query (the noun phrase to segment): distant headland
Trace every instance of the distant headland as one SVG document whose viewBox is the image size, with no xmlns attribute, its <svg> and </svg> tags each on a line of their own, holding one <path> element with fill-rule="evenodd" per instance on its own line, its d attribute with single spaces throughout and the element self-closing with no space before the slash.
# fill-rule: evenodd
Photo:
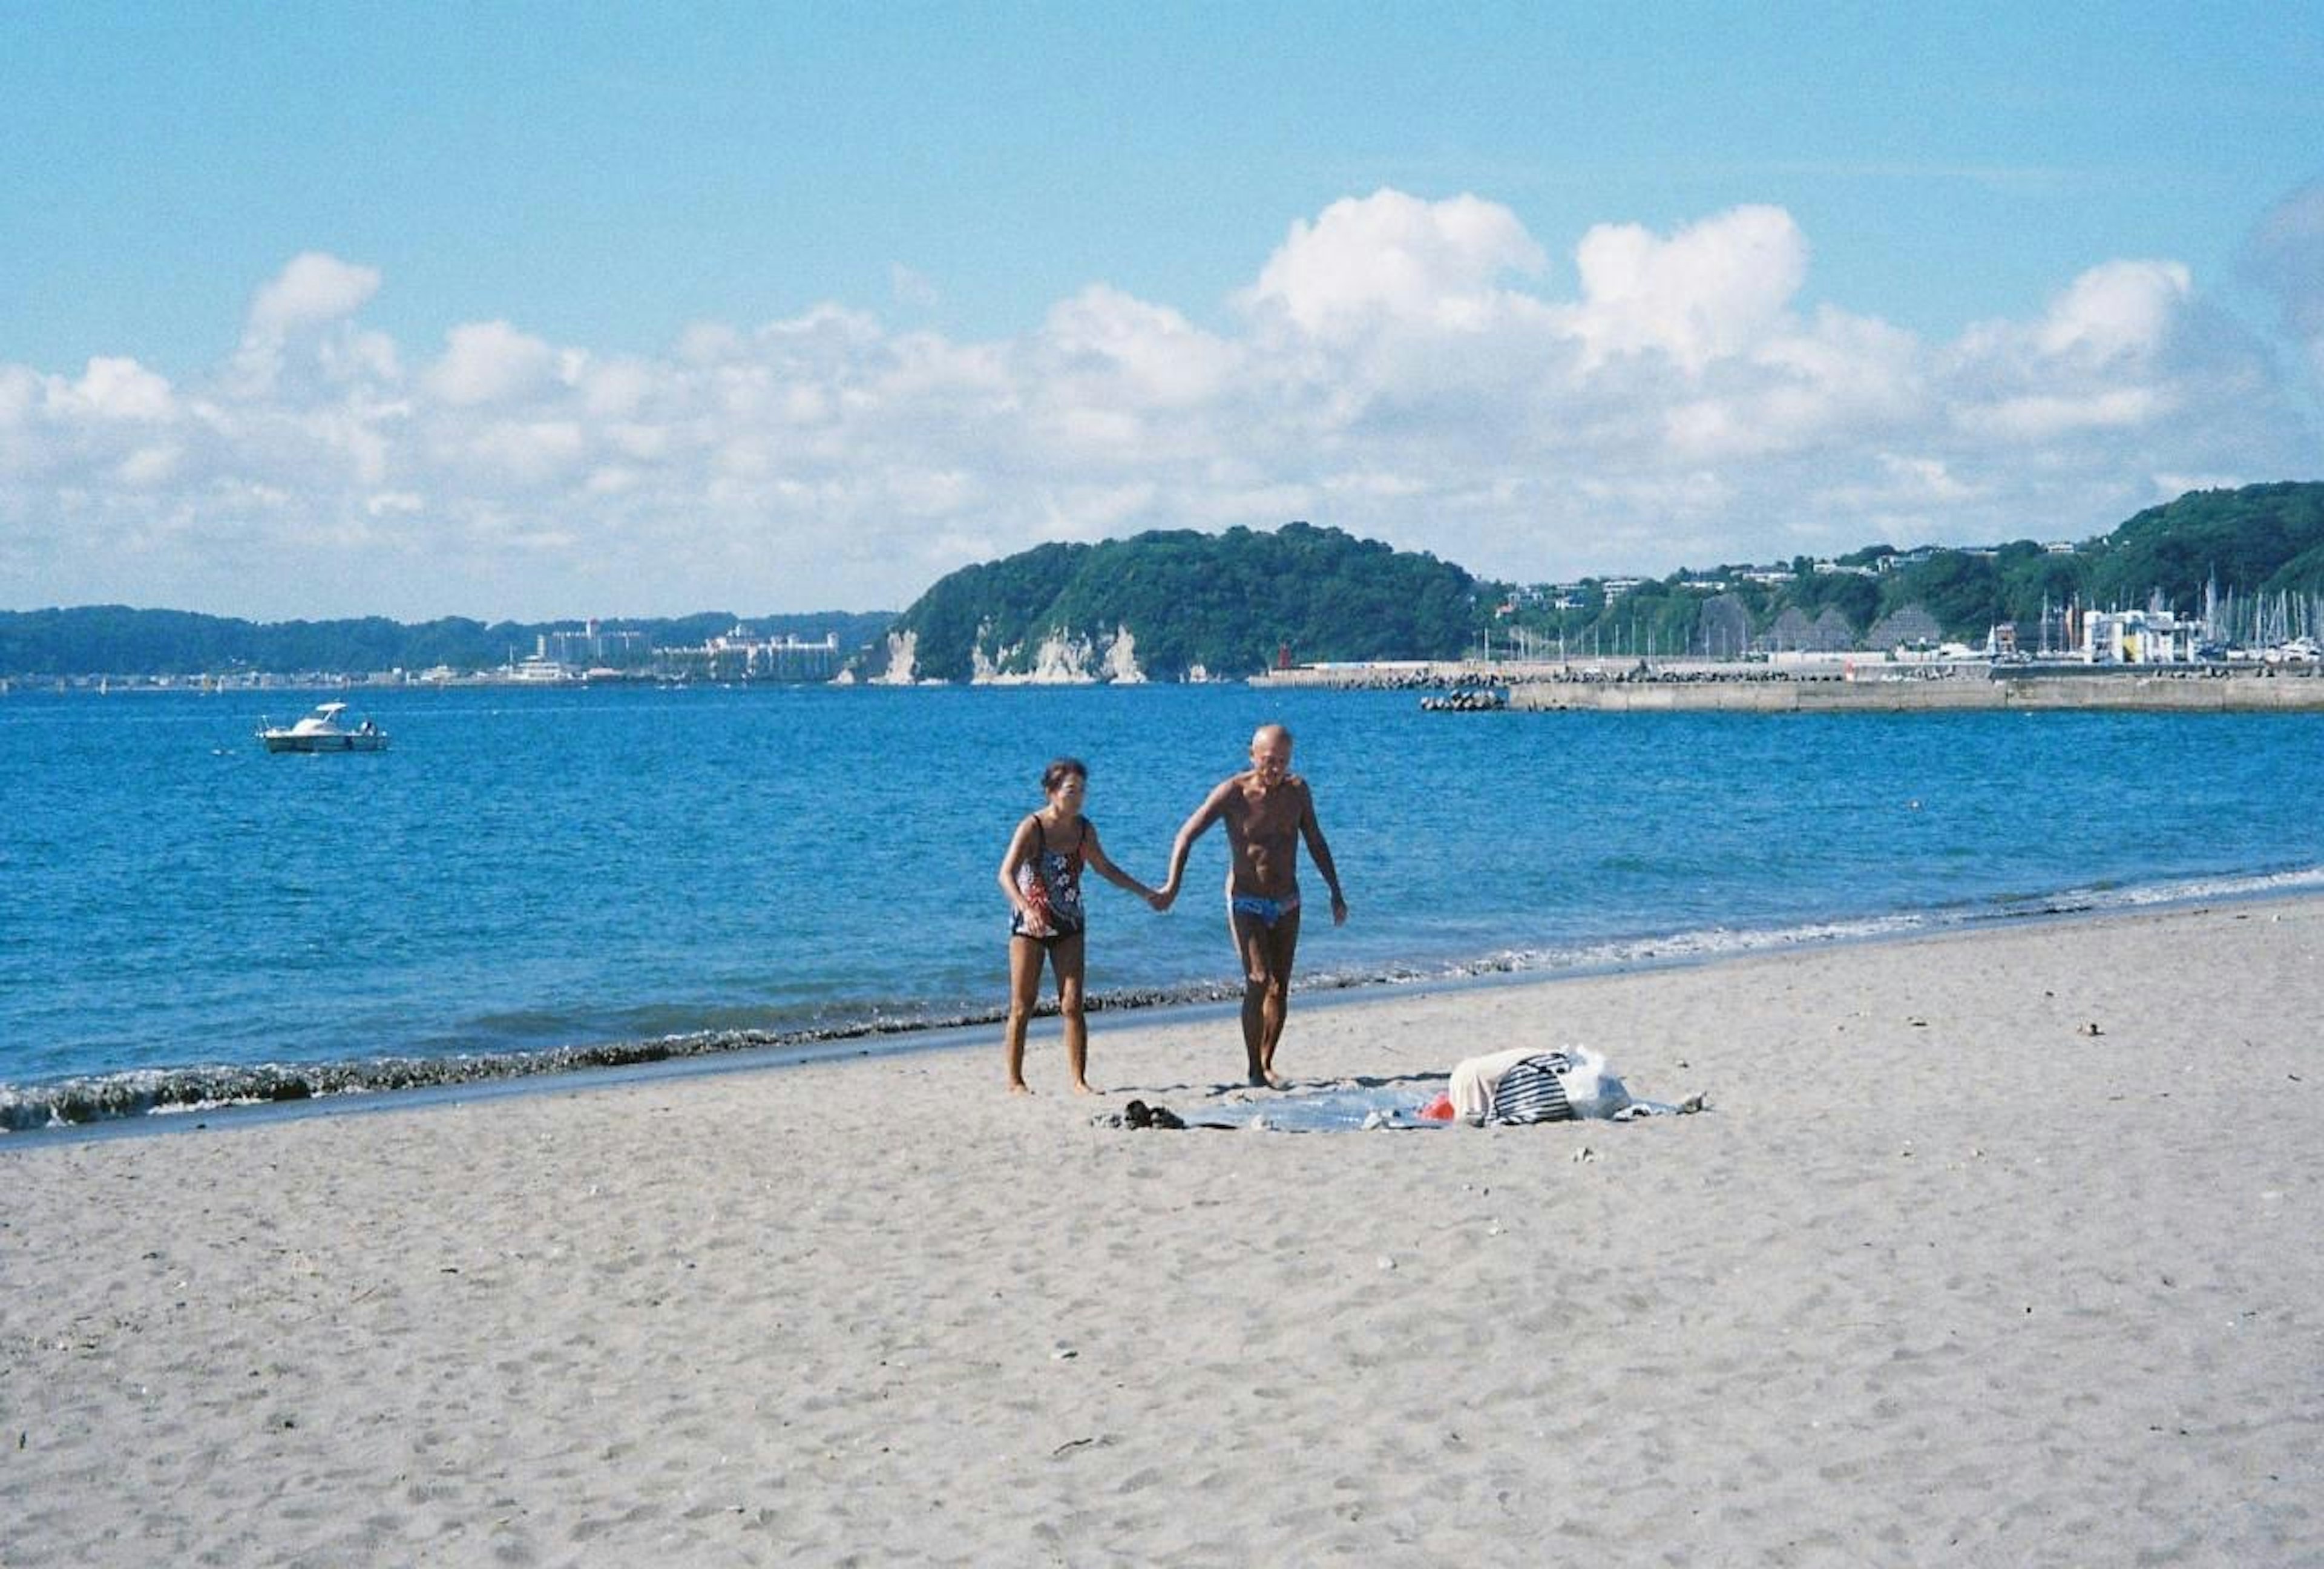
<svg viewBox="0 0 2324 1569">
<path fill-rule="evenodd" d="M 2324 632 L 2324 481 L 2191 492 L 2089 540 L 2024 538 L 1989 547 L 1868 547 L 1836 556 L 1529 585 L 1483 579 L 1455 564 L 1299 521 L 1271 531 L 1158 531 L 1093 544 L 1051 544 L 948 573 L 902 611 L 486 623 L 456 617 L 410 625 L 381 618 L 269 623 L 123 605 L 0 613 L 0 681 L 183 686 L 595 681 L 976 684 L 1301 679 L 1344 683 L 1333 669 L 1374 665 L 1399 682 L 1414 669 L 1478 666 L 1523 685 L 1582 684 L 1660 669 L 1781 684 L 1786 663 L 1820 659 L 1848 673 L 1870 662 L 2306 669 Z"/>
</svg>

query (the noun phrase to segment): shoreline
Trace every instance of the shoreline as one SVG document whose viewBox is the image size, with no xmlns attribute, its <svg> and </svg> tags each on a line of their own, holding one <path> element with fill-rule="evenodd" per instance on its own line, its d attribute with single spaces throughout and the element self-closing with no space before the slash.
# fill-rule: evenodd
<svg viewBox="0 0 2324 1569">
<path fill-rule="evenodd" d="M 27 1143 L 163 1133 L 216 1120 L 234 1124 L 363 1112 L 725 1073 L 778 1072 L 821 1063 L 974 1050 L 1000 1028 L 1003 1011 L 947 1015 L 924 1023 L 870 1024 L 796 1032 L 735 1030 L 574 1045 L 529 1052 L 343 1059 L 307 1064 L 193 1065 L 0 1087 L 0 1154 Z M 1426 973 L 1348 975 L 1322 969 L 1293 984 L 1298 1011 L 1361 1004 L 1390 996 L 1454 996 L 1475 988 L 1539 986 L 1981 931 L 2211 907 L 2324 900 L 2324 867 L 2121 891 L 2107 903 L 2098 891 L 2073 888 L 2032 898 L 2024 908 L 1955 908 L 1749 928 L 1611 937 L 1575 949 L 1491 954 Z M 1167 993 L 1147 989 L 1089 995 L 1093 1037 L 1107 1028 L 1235 1018 L 1240 1002 L 1230 982 L 1201 983 Z M 1055 1034 L 1058 1011 L 1047 990 L 1035 1016 L 1036 1033 Z M 63 1121 L 12 1121 L 61 1106 L 82 1113 Z M 229 1096 L 199 1093 L 235 1085 Z"/>
<path fill-rule="evenodd" d="M 1406 1134 L 1134 1131 L 1092 1122 L 1130 1095 L 1227 1120 L 1268 1100 L 1220 1079 L 1240 1057 L 1231 1022 L 1139 1018 L 1093 1040 L 1096 1100 L 1066 1095 L 1054 1029 L 1033 1040 L 1031 1099 L 1006 1096 L 987 1057 L 946 1052 L 680 1077 L 142 1139 L 29 1143 L 3 1154 L 0 1481 L 11 1569 L 77 1564 L 396 1562 L 1470 1563 L 1530 1566 L 1553 1553 L 1655 1563 L 2303 1563 L 2322 1555 L 2324 1261 L 2308 1241 L 2324 1192 L 2324 898 L 2034 921 L 1687 966 L 1295 1010 L 1283 1059 L 1304 1093 L 1365 1084 L 1421 1097 L 1462 1056 L 1510 1045 L 1591 1045 L 1644 1096 L 1710 1095 L 1703 1116 Z"/>
</svg>

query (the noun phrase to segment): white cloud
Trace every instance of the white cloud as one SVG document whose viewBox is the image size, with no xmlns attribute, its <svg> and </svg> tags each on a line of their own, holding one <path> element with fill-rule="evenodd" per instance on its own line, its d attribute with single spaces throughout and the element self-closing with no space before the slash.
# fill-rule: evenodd
<svg viewBox="0 0 2324 1569">
<path fill-rule="evenodd" d="M 536 392 L 558 374 L 561 359 L 547 342 L 521 332 L 503 320 L 456 326 L 447 335 L 446 352 L 425 374 L 426 388 L 445 403 L 459 407 L 510 401 Z"/>
<path fill-rule="evenodd" d="M 1298 220 L 1242 300 L 1258 315 L 1278 314 L 1305 334 L 1323 337 L 1360 330 L 1384 320 L 1425 323 L 1454 329 L 1484 326 L 1492 316 L 1498 281 L 1506 272 L 1535 273 L 1544 266 L 1544 253 L 1508 208 L 1466 195 L 1436 203 L 1386 189 L 1368 198 L 1342 199 L 1327 208 L 1313 225 Z"/>
<path fill-rule="evenodd" d="M 2054 304 L 2039 329 L 2038 340 L 2043 353 L 2058 355 L 2075 355 L 2101 361 L 2150 355 L 2162 346 L 2165 335 L 2181 312 L 2192 291 L 2191 274 L 2182 263 L 2148 261 L 2119 261 L 2103 264 L 2082 274 Z"/>
<path fill-rule="evenodd" d="M 2001 437 L 2015 442 L 2044 442 L 2078 430 L 2127 429 L 2151 424 L 2171 411 L 2169 400 L 2152 388 L 2128 387 L 2099 390 L 2077 395 L 2047 393 L 2012 397 L 1990 404 L 1963 408 L 1960 417 L 1962 426 L 1970 432 Z"/>
<path fill-rule="evenodd" d="M 146 489 L 165 484 L 179 473 L 184 456 L 184 450 L 174 443 L 141 448 L 132 453 L 118 466 L 117 474 L 123 485 L 135 489 Z"/>
<path fill-rule="evenodd" d="M 475 484 L 485 486 L 505 484 L 527 490 L 546 487 L 577 471 L 586 450 L 587 439 L 580 425 L 568 420 L 493 421 L 476 429 L 452 450 L 451 460 L 470 466 Z"/>
<path fill-rule="evenodd" d="M 2212 305 L 2183 263 L 2129 258 L 2097 265 L 2024 315 L 1928 342 L 1858 303 L 1803 305 L 1812 247 L 1789 214 L 1739 207 L 1663 233 L 1605 223 L 1573 242 L 1569 288 L 1513 210 L 1471 195 L 1437 202 L 1384 189 L 1293 224 L 1217 328 L 1100 282 L 1073 292 L 1019 337 L 967 342 L 829 305 L 762 326 L 700 322 L 665 353 L 609 355 L 494 320 L 459 325 L 409 375 L 405 348 L 359 321 L 379 274 L 317 253 L 297 257 L 254 296 L 238 350 L 211 375 L 171 380 L 122 355 L 98 355 L 74 374 L 0 364 L 0 605 L 124 599 L 267 615 L 349 614 L 531 615 L 900 605 L 948 568 L 1045 540 L 1312 518 L 1524 580 L 1895 542 L 2082 535 L 2109 526 L 2185 475 L 2273 477 L 2312 471 L 2317 434 L 2256 339 Z M 2310 207 L 2290 203 L 2263 228 L 2288 324 L 2306 321 Z"/>
<path fill-rule="evenodd" d="M 1572 330 L 1588 345 L 1592 363 L 1618 354 L 1659 351 L 1690 372 L 1699 372 L 1713 360 L 1742 352 L 1775 333 L 1807 274 L 1807 244 L 1786 211 L 1770 207 L 1743 207 L 1712 217 L 1664 240 L 1636 225 L 1600 226 L 1585 235 L 1575 254 L 1584 298 L 1570 317 Z"/>
<path fill-rule="evenodd" d="M 1213 401 L 1239 368 L 1239 357 L 1231 345 L 1192 327 L 1182 315 L 1102 286 L 1093 286 L 1052 309 L 1038 342 L 1044 388 L 1078 398 L 1097 397 L 1139 408 L 1189 408 Z"/>
<path fill-rule="evenodd" d="M 659 378 L 654 366 L 635 359 L 624 359 L 586 365 L 574 379 L 586 412 L 595 418 L 617 420 L 632 417 L 655 393 Z"/>
<path fill-rule="evenodd" d="M 309 252 L 293 258 L 277 276 L 255 292 L 249 310 L 246 328 L 248 334 L 279 338 L 296 329 L 352 316 L 372 299 L 381 284 L 381 274 L 374 268 L 349 263 L 322 253 Z"/>
<path fill-rule="evenodd" d="M 244 396 L 263 397 L 274 392 L 296 350 L 304 351 L 300 369 L 328 381 L 395 374 L 395 346 L 383 335 L 361 333 L 349 319 L 375 295 L 382 281 L 378 271 L 315 251 L 296 255 L 277 276 L 256 291 L 245 316 L 243 334 L 228 374 L 229 383 Z"/>
<path fill-rule="evenodd" d="M 90 360 L 80 380 L 57 389 L 51 401 L 59 411 L 67 415 L 85 414 L 99 420 L 155 421 L 170 419 L 176 410 L 174 395 L 167 379 L 141 366 L 134 358 L 100 357 Z"/>
</svg>

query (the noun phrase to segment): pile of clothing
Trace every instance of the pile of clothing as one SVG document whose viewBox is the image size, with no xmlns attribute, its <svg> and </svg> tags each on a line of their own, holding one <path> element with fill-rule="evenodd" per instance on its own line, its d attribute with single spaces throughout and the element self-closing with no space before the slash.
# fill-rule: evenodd
<svg viewBox="0 0 2324 1569">
<path fill-rule="evenodd" d="M 1474 1124 L 1521 1124 L 1589 1119 L 1626 1121 L 1641 1116 L 1686 1114 L 1704 1110 L 1708 1101 L 1698 1094 L 1675 1105 L 1637 1099 L 1606 1065 L 1601 1054 L 1574 1046 L 1562 1050 L 1519 1048 L 1462 1060 L 1452 1069 L 1449 1089 L 1420 1112 L 1424 1118 L 1437 1121 L 1461 1120 Z"/>
</svg>

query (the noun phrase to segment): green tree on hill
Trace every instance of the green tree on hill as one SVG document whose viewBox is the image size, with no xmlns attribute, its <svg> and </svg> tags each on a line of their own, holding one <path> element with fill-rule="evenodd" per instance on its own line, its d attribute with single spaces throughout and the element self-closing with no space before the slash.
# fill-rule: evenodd
<svg viewBox="0 0 2324 1569">
<path fill-rule="evenodd" d="M 2094 559 L 2088 595 L 2100 604 L 2138 604 L 2157 589 L 2172 604 L 2190 605 L 2199 600 L 2208 582 L 2255 592 L 2314 594 L 2324 586 L 2324 483 L 2282 483 L 2186 494 L 2174 502 L 2140 512 L 2116 528 Z"/>
<path fill-rule="evenodd" d="M 1175 679 L 1197 668 L 1238 678 L 1268 667 L 1285 645 L 1305 661 L 1458 657 L 1479 637 L 1482 624 L 1479 585 L 1458 567 L 1304 521 L 1268 532 L 1236 527 L 1218 535 L 1167 530 L 1093 545 L 1052 545 L 951 573 L 904 612 L 894 630 L 915 634 L 918 673 L 939 679 L 964 679 L 982 660 L 1001 671 L 1029 669 L 1046 641 L 1078 642 L 1098 651 L 1127 632 L 1142 672 Z"/>
</svg>

